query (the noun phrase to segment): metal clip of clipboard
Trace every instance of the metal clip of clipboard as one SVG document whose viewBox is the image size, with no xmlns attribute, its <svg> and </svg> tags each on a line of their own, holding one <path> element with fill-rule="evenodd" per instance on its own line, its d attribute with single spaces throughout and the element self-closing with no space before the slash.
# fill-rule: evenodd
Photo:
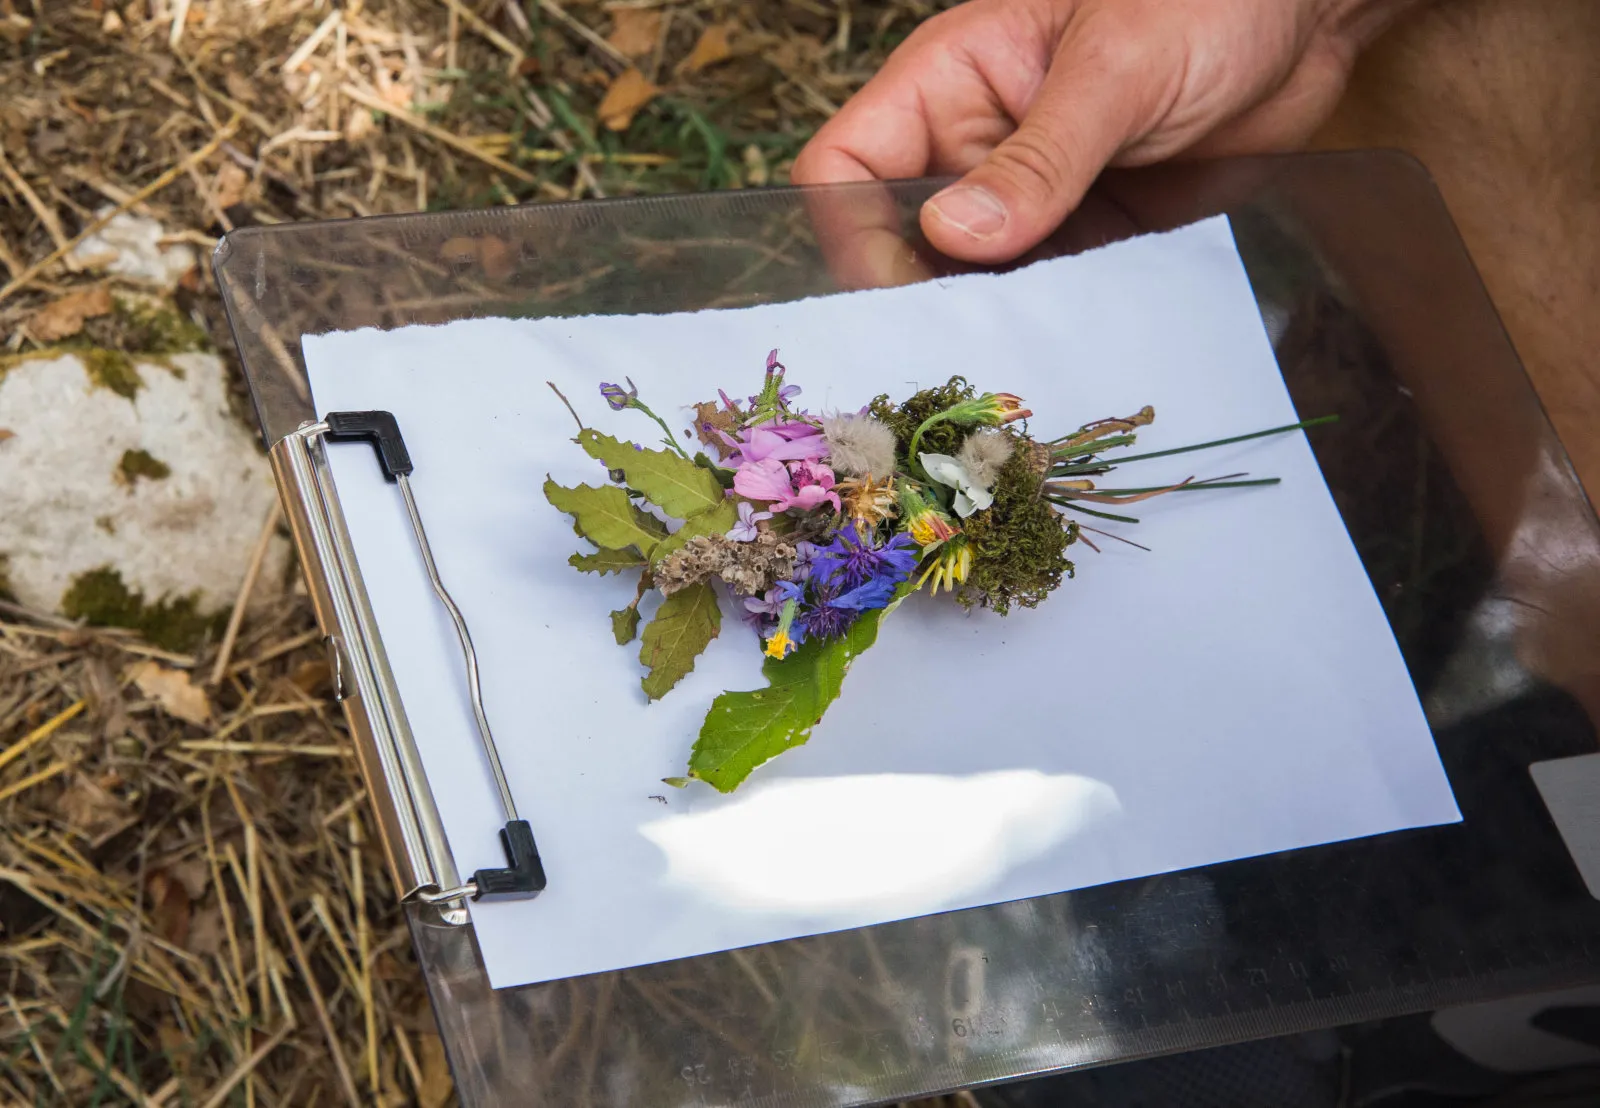
<svg viewBox="0 0 1600 1108">
<path fill-rule="evenodd" d="M 389 412 L 330 412 L 321 421 L 307 421 L 271 449 L 271 459 L 297 545 L 305 559 L 319 621 L 326 632 L 336 697 L 343 702 L 354 733 L 362 772 L 379 813 L 380 834 L 401 901 L 414 900 L 436 905 L 446 923 L 466 923 L 465 899 L 532 899 L 545 889 L 547 879 L 529 823 L 519 818 L 490 730 L 482 700 L 476 654 L 463 616 L 442 583 L 409 479 L 413 468 L 395 417 Z M 376 626 L 328 466 L 324 441 L 368 443 L 373 447 L 386 481 L 398 485 L 432 588 L 452 618 L 462 648 L 476 725 L 506 819 L 500 835 L 506 866 L 480 868 L 465 882 L 457 871 Z"/>
</svg>

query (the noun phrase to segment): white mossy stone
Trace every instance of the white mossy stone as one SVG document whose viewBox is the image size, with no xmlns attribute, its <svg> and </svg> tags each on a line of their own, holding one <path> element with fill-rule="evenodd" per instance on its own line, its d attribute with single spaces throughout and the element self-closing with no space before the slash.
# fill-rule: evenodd
<svg viewBox="0 0 1600 1108">
<path fill-rule="evenodd" d="M 100 269 L 126 280 L 166 290 L 172 290 L 187 272 L 197 264 L 193 247 L 183 243 L 162 244 L 161 240 L 168 232 L 155 220 L 125 212 L 117 215 L 106 226 L 77 246 L 69 256 L 75 263 L 88 268 Z"/>
<path fill-rule="evenodd" d="M 226 369 L 214 354 L 187 353 L 133 364 L 142 383 L 131 399 L 94 382 L 78 354 L 22 360 L 0 371 L 0 428 L 13 434 L 0 443 L 0 483 L 6 508 L 0 515 L 0 565 L 19 601 L 38 610 L 60 611 L 64 595 L 84 573 L 110 567 L 149 604 L 198 594 L 198 608 L 205 614 L 231 609 L 276 492 L 267 462 L 249 431 L 228 411 Z M 252 597 L 255 607 L 282 593 L 288 544 L 275 536 Z M 123 460 L 133 450 L 171 470 L 165 476 L 128 478 Z"/>
</svg>

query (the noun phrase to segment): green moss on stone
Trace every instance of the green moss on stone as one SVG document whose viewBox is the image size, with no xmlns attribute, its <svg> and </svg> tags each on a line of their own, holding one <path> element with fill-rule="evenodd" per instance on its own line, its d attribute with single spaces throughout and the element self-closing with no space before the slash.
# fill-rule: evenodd
<svg viewBox="0 0 1600 1108">
<path fill-rule="evenodd" d="M 147 304 L 118 299 L 115 303 L 114 320 L 119 332 L 119 347 L 139 355 L 160 356 L 210 349 L 210 342 L 206 333 L 184 314 L 166 305 Z"/>
<path fill-rule="evenodd" d="M 133 399 L 144 383 L 137 370 L 131 357 L 119 350 L 94 348 L 77 351 L 93 386 L 105 388 L 127 399 Z"/>
<path fill-rule="evenodd" d="M 171 468 L 143 449 L 131 449 L 124 452 L 118 466 L 121 481 L 130 486 L 134 485 L 139 478 L 158 480 L 170 476 Z"/>
<path fill-rule="evenodd" d="M 61 609 L 69 618 L 84 620 L 93 625 L 122 627 L 137 630 L 153 645 L 179 652 L 193 651 L 207 633 L 220 634 L 226 621 L 225 612 L 209 616 L 200 611 L 198 593 L 176 598 L 164 597 L 153 603 L 147 602 L 143 593 L 129 588 L 116 569 L 107 566 L 78 575 L 62 598 Z"/>
<path fill-rule="evenodd" d="M 9 577 L 9 565 L 10 555 L 0 553 L 0 599 L 12 602 L 17 601 L 12 583 Z"/>
</svg>

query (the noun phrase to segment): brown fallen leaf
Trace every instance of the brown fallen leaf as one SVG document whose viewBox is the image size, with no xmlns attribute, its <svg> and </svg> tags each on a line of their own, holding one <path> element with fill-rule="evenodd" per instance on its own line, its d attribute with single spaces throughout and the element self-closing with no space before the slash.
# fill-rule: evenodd
<svg viewBox="0 0 1600 1108">
<path fill-rule="evenodd" d="M 217 954 L 222 948 L 225 931 L 219 906 L 214 902 L 192 914 L 186 949 L 191 953 L 202 956 Z"/>
<path fill-rule="evenodd" d="M 250 176 L 245 170 L 231 162 L 227 162 L 217 172 L 213 187 L 217 207 L 224 210 L 245 201 L 250 183 Z"/>
<path fill-rule="evenodd" d="M 642 57 L 654 51 L 659 35 L 663 16 L 658 10 L 631 8 L 618 10 L 614 14 L 613 28 L 607 40 L 619 53 L 630 57 Z"/>
<path fill-rule="evenodd" d="M 190 898 L 182 883 L 174 878 L 166 870 L 158 870 L 149 875 L 146 883 L 149 911 L 156 933 L 168 942 L 181 947 L 186 945 L 189 933 L 192 906 Z"/>
<path fill-rule="evenodd" d="M 637 67 L 631 67 L 616 78 L 609 87 L 597 111 L 598 117 L 607 128 L 614 131 L 624 131 L 630 125 L 636 113 L 658 95 L 662 90 L 650 82 Z"/>
<path fill-rule="evenodd" d="M 422 1086 L 418 1091 L 418 1099 L 422 1108 L 441 1108 L 449 1100 L 453 1085 L 442 1042 L 438 1034 L 425 1029 L 419 1036 L 420 1067 L 422 1071 Z"/>
<path fill-rule="evenodd" d="M 4 428 L 0 428 L 0 443 L 15 437 L 15 432 Z"/>
<path fill-rule="evenodd" d="M 113 310 L 113 301 L 107 288 L 96 287 L 66 294 L 35 312 L 27 321 L 28 332 L 40 343 L 55 342 L 79 333 L 88 319 L 106 315 Z"/>
<path fill-rule="evenodd" d="M 98 845 L 131 824 L 135 818 L 133 811 L 120 799 L 94 780 L 79 775 L 55 800 L 56 811 L 72 830 L 82 835 L 93 845 Z"/>
<path fill-rule="evenodd" d="M 231 69 L 224 75 L 224 86 L 231 97 L 246 103 L 254 103 L 256 99 L 256 85 L 242 74 Z"/>
<path fill-rule="evenodd" d="M 198 725 L 204 725 L 210 721 L 211 707 L 206 692 L 193 684 L 187 672 L 162 666 L 155 661 L 143 661 L 134 666 L 131 672 L 132 679 L 141 692 L 156 701 L 163 711 L 176 718 Z"/>
<path fill-rule="evenodd" d="M 738 28 L 737 22 L 729 21 L 708 26 L 704 29 L 691 52 L 679 67 L 682 72 L 695 73 L 728 59 L 734 54 L 729 41 Z"/>
</svg>

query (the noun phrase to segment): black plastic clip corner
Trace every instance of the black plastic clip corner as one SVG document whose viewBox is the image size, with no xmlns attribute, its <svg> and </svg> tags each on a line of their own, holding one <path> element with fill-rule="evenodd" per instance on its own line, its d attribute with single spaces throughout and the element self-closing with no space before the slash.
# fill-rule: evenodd
<svg viewBox="0 0 1600 1108">
<path fill-rule="evenodd" d="M 325 437 L 334 442 L 369 442 L 374 448 L 386 480 L 392 483 L 400 476 L 409 476 L 414 469 L 395 417 L 388 411 L 372 411 L 345 411 L 328 413 L 322 421 L 329 427 Z"/>
<path fill-rule="evenodd" d="M 473 895 L 474 900 L 505 900 L 534 898 L 546 888 L 547 879 L 529 822 L 515 819 L 507 823 L 499 833 L 509 866 L 503 869 L 483 869 L 476 871 L 472 879 L 477 891 Z"/>
</svg>

